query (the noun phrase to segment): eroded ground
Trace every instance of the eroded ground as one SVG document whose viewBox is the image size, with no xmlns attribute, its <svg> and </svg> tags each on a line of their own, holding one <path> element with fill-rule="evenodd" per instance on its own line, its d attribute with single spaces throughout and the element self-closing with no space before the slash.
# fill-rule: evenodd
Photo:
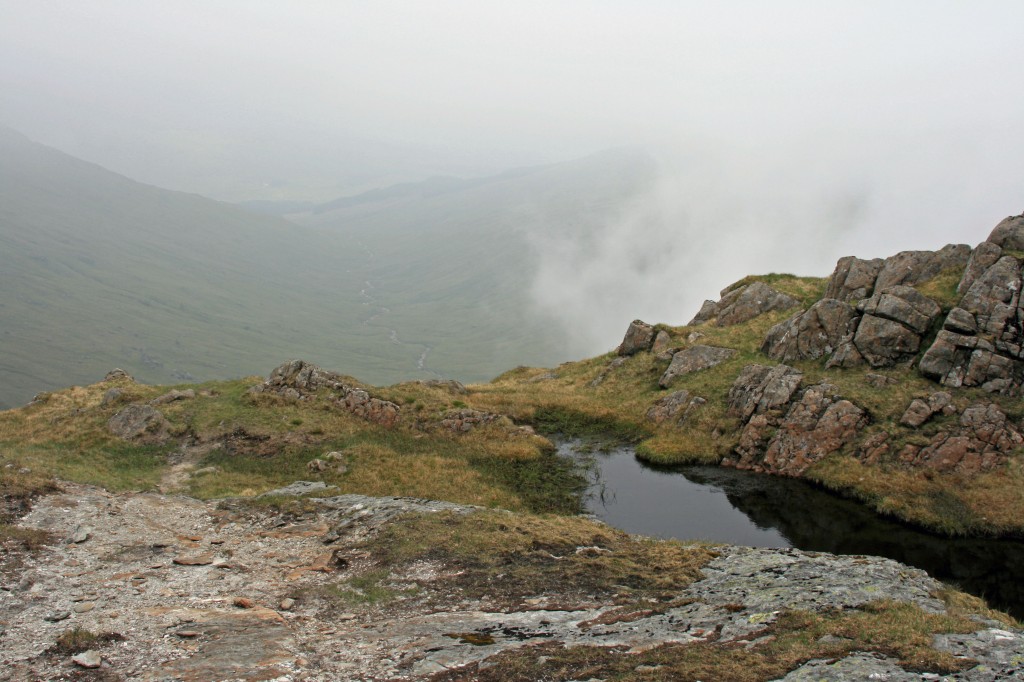
<svg viewBox="0 0 1024 682">
<path fill-rule="evenodd" d="M 961 608 L 925 573 L 884 559 L 646 541 L 629 537 L 588 520 L 534 517 L 418 500 L 344 495 L 282 505 L 200 501 L 185 497 L 135 493 L 115 494 L 91 487 L 63 483 L 63 491 L 40 498 L 19 525 L 51 533 L 52 543 L 35 551 L 7 548 L 0 597 L 0 656 L 8 679 L 254 680 L 537 679 L 700 679 L 860 679 L 873 671 L 893 679 L 1001 679 L 1024 675 L 1024 635 L 985 611 Z M 727 661 L 740 662 L 742 671 L 728 673 Z M 94 661 L 80 655 L 92 649 Z"/>
</svg>

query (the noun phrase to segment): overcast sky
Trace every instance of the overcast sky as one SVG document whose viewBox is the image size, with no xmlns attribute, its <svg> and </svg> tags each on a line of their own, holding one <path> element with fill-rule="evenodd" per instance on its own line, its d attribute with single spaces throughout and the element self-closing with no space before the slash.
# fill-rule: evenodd
<svg viewBox="0 0 1024 682">
<path fill-rule="evenodd" d="M 235 187 L 223 178 L 277 172 L 263 183 L 321 184 L 325 193 L 422 172 L 484 173 L 509 165 L 563 160 L 615 146 L 643 145 L 710 186 L 716 202 L 749 201 L 767 217 L 764 230 L 786 228 L 789 215 L 810 217 L 803 206 L 826 198 L 830 210 L 855 216 L 856 232 L 888 241 L 880 256 L 899 248 L 939 246 L 947 241 L 977 242 L 1000 217 L 1024 210 L 1024 1 L 825 2 L 564 1 L 301 2 L 209 1 L 0 0 L 0 121 L 48 143 L 144 180 L 230 199 L 248 198 L 255 186 Z M 350 166 L 331 165 L 344 155 Z"/>
</svg>

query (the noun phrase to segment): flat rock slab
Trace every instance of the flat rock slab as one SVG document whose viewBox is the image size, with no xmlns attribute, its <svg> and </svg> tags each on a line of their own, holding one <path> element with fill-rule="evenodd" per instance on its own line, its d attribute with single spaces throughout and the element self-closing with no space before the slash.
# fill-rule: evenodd
<svg viewBox="0 0 1024 682">
<path fill-rule="evenodd" d="M 733 349 L 706 345 L 698 345 L 680 351 L 674 354 L 670 364 L 659 381 L 659 385 L 663 388 L 668 388 L 678 377 L 695 372 L 711 368 L 718 365 L 736 355 L 737 351 Z"/>
<path fill-rule="evenodd" d="M 628 610 L 593 598 L 581 604 L 553 595 L 524 595 L 522 606 L 506 612 L 448 591 L 449 568 L 441 564 L 417 566 L 405 579 L 434 595 L 435 601 L 414 597 L 376 606 L 335 603 L 317 595 L 368 568 L 352 545 L 410 512 L 474 513 L 475 508 L 435 501 L 350 495 L 313 499 L 319 510 L 305 519 L 285 518 L 272 511 L 152 494 L 112 494 L 89 487 L 65 484 L 66 494 L 41 498 L 21 523 L 66 537 L 82 524 L 96 530 L 89 543 L 52 545 L 27 556 L 9 590 L 0 590 L 4 673 L 12 680 L 64 679 L 76 674 L 72 658 L 42 655 L 61 633 L 75 627 L 122 634 L 126 639 L 94 647 L 106 675 L 133 680 L 368 680 L 425 679 L 438 672 L 485 661 L 498 653 L 542 643 L 623 647 L 634 652 L 667 643 L 746 640 L 788 608 L 823 610 L 853 607 L 885 597 L 915 603 L 927 611 L 942 612 L 943 605 L 929 594 L 941 586 L 919 570 L 875 557 L 842 557 L 801 551 L 722 547 L 719 556 L 703 569 L 705 578 L 680 591 L 675 608 Z M 1024 650 L 1023 634 L 980 622 L 976 634 L 937 637 L 936 646 L 980 661 L 982 665 L 955 678 L 967 680 L 1011 679 L 1020 673 Z M 877 670 L 893 676 L 887 679 L 918 679 L 884 658 L 851 656 L 839 662 L 809 662 L 791 679 L 866 679 L 836 675 Z M 177 565 L 173 557 L 212 555 L 211 564 Z M 66 619 L 54 623 L 44 618 L 56 612 Z M 73 609 L 79 603 L 95 603 L 92 610 Z M 997 671 L 1004 677 L 983 677 L 984 670 Z"/>
</svg>

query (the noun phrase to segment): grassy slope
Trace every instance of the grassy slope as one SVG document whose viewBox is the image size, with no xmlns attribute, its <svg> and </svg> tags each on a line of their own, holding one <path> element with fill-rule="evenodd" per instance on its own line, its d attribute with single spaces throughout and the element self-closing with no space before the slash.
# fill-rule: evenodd
<svg viewBox="0 0 1024 682">
<path fill-rule="evenodd" d="M 323 214 L 323 221 L 306 228 L 199 197 L 143 185 L 30 141 L 10 131 L 0 130 L 0 393 L 0 410 L 24 403 L 39 390 L 93 381 L 119 365 L 148 383 L 171 383 L 189 375 L 201 380 L 243 376 L 264 370 L 288 358 L 301 357 L 355 374 L 375 385 L 439 374 L 469 381 L 484 381 L 517 362 L 549 363 L 566 352 L 545 321 L 528 316 L 524 283 L 528 276 L 529 248 L 517 226 L 537 212 L 550 221 L 581 212 L 582 202 L 603 198 L 589 210 L 599 214 L 633 186 L 618 177 L 625 161 L 612 158 L 499 178 L 480 187 L 470 182 L 461 192 L 352 207 Z M 428 347 L 427 372 L 417 366 Z"/>
</svg>

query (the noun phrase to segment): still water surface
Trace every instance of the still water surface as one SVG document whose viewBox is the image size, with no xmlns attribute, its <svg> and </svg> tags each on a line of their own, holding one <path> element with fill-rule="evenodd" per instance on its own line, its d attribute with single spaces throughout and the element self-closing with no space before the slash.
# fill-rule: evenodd
<svg viewBox="0 0 1024 682">
<path fill-rule="evenodd" d="M 862 554 L 884 556 L 926 570 L 931 575 L 987 599 L 990 604 L 1024 619 L 1024 541 L 946 538 L 925 533 L 878 516 L 859 504 L 835 496 L 801 481 L 708 466 L 652 467 L 637 460 L 630 448 L 620 448 L 606 452 L 580 453 L 576 442 L 566 442 L 559 445 L 560 453 L 591 465 L 592 483 L 587 503 L 588 511 L 609 524 L 629 532 L 665 538 L 698 539 L 731 544 L 778 548 L 787 547 L 840 554 Z"/>
</svg>

